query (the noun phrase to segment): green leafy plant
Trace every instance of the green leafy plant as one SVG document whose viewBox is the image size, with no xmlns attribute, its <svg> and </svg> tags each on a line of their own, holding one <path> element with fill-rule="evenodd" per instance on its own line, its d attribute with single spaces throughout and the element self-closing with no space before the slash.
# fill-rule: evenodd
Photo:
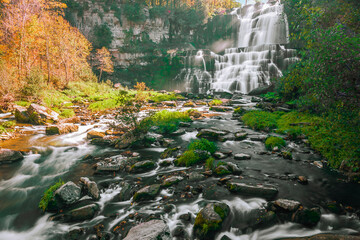
<svg viewBox="0 0 360 240">
<path fill-rule="evenodd" d="M 223 104 L 223 102 L 222 101 L 218 99 L 216 99 L 212 100 L 210 103 L 209 101 L 209 106 L 218 106 Z"/>
<path fill-rule="evenodd" d="M 268 137 L 265 142 L 265 145 L 268 150 L 272 150 L 275 148 L 273 147 L 278 147 L 280 149 L 285 146 L 286 146 L 286 143 L 284 139 L 283 138 L 271 136 L 272 137 Z"/>
<path fill-rule="evenodd" d="M 215 143 L 203 138 L 202 139 L 198 139 L 194 140 L 189 144 L 188 149 L 191 150 L 200 150 L 210 152 L 208 153 L 213 154 L 216 152 L 217 148 L 216 144 Z"/>
</svg>

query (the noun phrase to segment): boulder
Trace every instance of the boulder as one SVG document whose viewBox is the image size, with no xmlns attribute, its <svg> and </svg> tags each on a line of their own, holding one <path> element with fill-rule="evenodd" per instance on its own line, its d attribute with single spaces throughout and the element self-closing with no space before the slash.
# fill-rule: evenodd
<svg viewBox="0 0 360 240">
<path fill-rule="evenodd" d="M 163 220 L 151 220 L 151 221 L 138 224 L 138 225 L 130 229 L 130 230 L 124 240 L 171 240 L 170 231 L 168 227 Z"/>
<path fill-rule="evenodd" d="M 157 165 L 153 162 L 149 160 L 144 161 L 138 162 L 131 166 L 130 171 L 130 172 L 135 173 L 140 173 L 148 171 L 154 169 L 156 166 Z"/>
<path fill-rule="evenodd" d="M 204 175 L 197 172 L 191 172 L 189 175 L 189 181 L 194 182 L 196 182 L 201 181 L 205 179 L 205 176 Z"/>
<path fill-rule="evenodd" d="M 115 147 L 119 149 L 124 149 L 129 147 L 134 143 L 143 139 L 144 137 L 144 135 L 139 134 L 139 135 L 132 132 L 128 132 L 121 136 L 120 136 L 119 140 L 116 141 Z"/>
<path fill-rule="evenodd" d="M 76 202 L 80 199 L 81 195 L 81 188 L 79 187 L 74 183 L 70 181 L 69 181 L 56 190 L 54 195 L 57 202 L 62 205 L 70 205 Z"/>
<path fill-rule="evenodd" d="M 186 133 L 185 129 L 181 128 L 183 129 L 179 129 L 172 133 L 170 134 L 173 136 L 178 136 L 182 135 Z"/>
<path fill-rule="evenodd" d="M 295 212 L 301 205 L 301 203 L 297 201 L 285 199 L 278 199 L 278 200 L 270 202 L 271 210 L 275 212 Z"/>
<path fill-rule="evenodd" d="M 28 107 L 27 112 L 29 117 L 30 123 L 38 125 L 42 125 L 46 123 L 53 123 L 58 121 L 59 119 L 59 114 L 49 108 L 36 104 L 33 103 Z"/>
<path fill-rule="evenodd" d="M 53 126 L 47 126 L 46 129 L 46 134 L 49 135 L 61 134 L 65 134 L 73 132 L 77 132 L 79 128 L 79 126 L 74 124 L 68 123 L 63 123 L 65 124 L 60 124 Z"/>
<path fill-rule="evenodd" d="M 235 140 L 235 137 L 233 133 L 229 133 L 223 136 L 219 136 L 218 140 L 222 142 L 228 141 L 232 141 Z"/>
<path fill-rule="evenodd" d="M 232 107 L 220 106 L 214 106 L 210 107 L 211 112 L 212 111 L 219 112 L 223 112 L 232 111 L 233 109 Z"/>
<path fill-rule="evenodd" d="M 183 107 L 192 107 L 190 108 L 195 107 L 196 107 L 196 104 L 194 102 L 190 101 L 185 103 L 184 102 Z"/>
<path fill-rule="evenodd" d="M 5 163 L 10 163 L 22 160 L 24 159 L 24 157 L 21 153 L 21 152 L 8 149 L 6 149 L 0 148 L 0 164 Z"/>
<path fill-rule="evenodd" d="M 98 205 L 94 203 L 88 205 L 72 209 L 63 213 L 56 215 L 50 219 L 53 220 L 60 220 L 66 222 L 78 222 L 91 219 L 95 216 L 96 212 L 100 209 Z"/>
<path fill-rule="evenodd" d="M 245 140 L 248 134 L 249 133 L 243 132 L 236 132 L 235 135 L 235 139 L 236 141 L 240 141 Z"/>
<path fill-rule="evenodd" d="M 216 140 L 221 136 L 223 136 L 227 134 L 227 132 L 213 129 L 201 129 L 197 135 L 198 138 L 205 138 L 209 139 Z"/>
<path fill-rule="evenodd" d="M 103 138 L 105 137 L 105 133 L 96 131 L 94 130 L 92 130 L 87 133 L 87 137 L 88 139 Z"/>
<path fill-rule="evenodd" d="M 182 148 L 178 146 L 179 147 L 175 147 L 171 148 L 173 147 L 168 148 L 160 155 L 161 159 L 165 159 L 171 157 L 175 157 L 179 154 L 179 150 Z"/>
<path fill-rule="evenodd" d="M 230 212 L 229 206 L 224 203 L 210 203 L 198 213 L 196 217 L 193 230 L 196 237 L 200 239 L 214 239 L 216 233 L 220 231 L 222 227 L 222 224 L 228 216 Z"/>
<path fill-rule="evenodd" d="M 98 146 L 102 146 L 107 147 L 107 146 L 111 147 L 115 145 L 114 141 L 112 139 L 100 138 L 93 138 L 95 139 L 91 139 L 91 144 Z"/>
<path fill-rule="evenodd" d="M 189 116 L 195 118 L 199 118 L 203 116 L 202 113 L 196 110 L 188 112 Z"/>
<path fill-rule="evenodd" d="M 257 96 L 268 93 L 269 92 L 275 91 L 274 90 L 274 85 L 272 84 L 268 85 L 261 86 L 259 87 L 254 89 L 247 94 L 250 96 Z"/>
<path fill-rule="evenodd" d="M 21 106 L 15 105 L 14 108 L 14 112 L 15 118 L 18 123 L 29 123 L 30 121 L 28 113 L 26 108 Z"/>
<path fill-rule="evenodd" d="M 84 192 L 95 200 L 101 199 L 100 198 L 100 192 L 97 185 L 94 181 L 90 181 L 89 178 L 85 177 L 81 177 L 80 180 L 81 185 L 82 183 L 83 190 Z"/>
<path fill-rule="evenodd" d="M 163 181 L 162 186 L 167 187 L 171 186 L 178 183 L 179 182 L 183 180 L 183 177 L 177 176 L 174 176 L 170 177 L 166 179 Z"/>
<path fill-rule="evenodd" d="M 293 222 L 299 223 L 307 227 L 315 227 L 320 220 L 321 216 L 321 212 L 319 208 L 312 208 L 310 209 L 301 207 L 293 214 L 292 219 Z"/>
<path fill-rule="evenodd" d="M 278 189 L 272 186 L 254 185 L 244 183 L 228 182 L 227 183 L 228 190 L 234 193 L 242 194 L 257 197 L 262 197 L 266 199 L 272 199 L 277 195 L 278 191 Z"/>
<path fill-rule="evenodd" d="M 228 157 L 229 156 L 221 152 L 218 151 L 214 153 L 214 157 L 217 159 L 224 159 Z"/>
<path fill-rule="evenodd" d="M 126 201 L 130 200 L 133 195 L 133 191 L 131 185 L 129 183 L 125 182 L 121 182 L 120 185 L 122 187 L 120 192 L 117 197 L 118 200 L 121 201 Z"/>
<path fill-rule="evenodd" d="M 216 167 L 214 171 L 216 175 L 220 176 L 229 174 L 232 172 L 228 169 L 227 165 L 221 165 L 217 167 Z"/>
<path fill-rule="evenodd" d="M 236 154 L 234 156 L 235 161 L 236 160 L 249 160 L 251 159 L 251 155 L 240 153 Z"/>
<path fill-rule="evenodd" d="M 152 184 L 154 185 L 147 186 L 141 189 L 134 194 L 133 198 L 133 202 L 139 202 L 153 199 L 157 196 L 160 191 L 160 184 Z"/>
<path fill-rule="evenodd" d="M 239 175 L 243 172 L 242 169 L 241 169 L 235 164 L 231 162 L 228 162 L 226 163 L 228 168 L 232 173 L 232 174 L 237 175 Z"/>
</svg>

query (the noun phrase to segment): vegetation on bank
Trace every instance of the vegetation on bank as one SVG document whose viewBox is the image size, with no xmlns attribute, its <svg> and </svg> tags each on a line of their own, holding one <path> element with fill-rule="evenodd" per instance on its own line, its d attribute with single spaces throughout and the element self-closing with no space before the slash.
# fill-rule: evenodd
<svg viewBox="0 0 360 240">
<path fill-rule="evenodd" d="M 53 206 L 51 206 L 49 205 L 54 204 L 55 199 L 54 198 L 55 191 L 65 184 L 60 178 L 59 181 L 53 185 L 48 188 L 44 193 L 44 194 L 39 203 L 39 208 L 43 210 L 44 212 Z"/>
</svg>

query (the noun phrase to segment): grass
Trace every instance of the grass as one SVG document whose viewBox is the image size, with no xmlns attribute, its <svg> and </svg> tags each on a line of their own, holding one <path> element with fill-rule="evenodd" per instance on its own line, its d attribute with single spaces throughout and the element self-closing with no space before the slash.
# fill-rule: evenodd
<svg viewBox="0 0 360 240">
<path fill-rule="evenodd" d="M 189 144 L 188 149 L 191 150 L 200 150 L 210 152 L 208 153 L 213 154 L 216 152 L 217 148 L 216 144 L 215 143 L 203 138 L 202 139 L 198 139 L 194 140 Z"/>
<path fill-rule="evenodd" d="M 205 166 L 207 170 L 212 170 L 214 167 L 214 163 L 215 159 L 212 157 L 211 157 L 207 159 L 205 163 Z"/>
<path fill-rule="evenodd" d="M 186 167 L 197 164 L 198 163 L 202 160 L 201 159 L 197 153 L 193 150 L 187 150 L 189 151 L 185 151 L 177 160 L 176 158 L 176 164 L 182 166 L 186 166 Z"/>
<path fill-rule="evenodd" d="M 270 151 L 274 149 L 274 147 L 278 147 L 280 149 L 286 146 L 286 143 L 284 139 L 280 137 L 275 137 L 271 136 L 266 139 L 265 144 L 266 149 L 270 150 Z"/>
<path fill-rule="evenodd" d="M 263 111 L 253 111 L 245 114 L 242 118 L 245 124 L 257 130 L 265 130 L 267 131 L 274 130 L 278 133 L 287 135 L 291 139 L 296 139 L 303 136 L 307 137 L 311 147 L 317 151 L 328 160 L 328 164 L 333 168 L 339 168 L 344 160 L 345 165 L 354 172 L 358 172 L 360 169 L 360 139 L 358 136 L 358 131 L 355 127 L 348 124 L 342 124 L 336 121 L 323 117 L 316 116 L 308 113 L 294 111 L 289 113 L 279 112 L 272 113 Z"/>
<path fill-rule="evenodd" d="M 180 95 L 173 93 L 168 93 L 170 94 L 164 93 L 158 93 L 154 92 L 150 95 L 153 95 L 148 99 L 154 102 L 170 101 L 174 101 L 182 99 L 184 99 L 184 97 Z"/>
<path fill-rule="evenodd" d="M 263 111 L 252 111 L 243 115 L 242 119 L 245 124 L 252 128 L 256 130 L 260 130 L 269 131 L 278 127 L 277 121 L 280 117 L 281 113 L 280 112 L 276 113 L 272 113 Z"/>
<path fill-rule="evenodd" d="M 183 112 L 173 111 L 162 110 L 157 112 L 153 115 L 141 121 L 140 126 L 140 128 L 144 130 L 148 130 L 153 126 L 159 127 L 158 128 L 157 132 L 164 134 L 168 134 L 176 131 L 179 127 L 180 122 L 187 122 L 191 121 L 191 120 L 188 113 L 187 112 Z"/>
<path fill-rule="evenodd" d="M 215 99 L 210 102 L 209 103 L 210 108 L 212 106 L 218 106 L 223 104 L 223 102 L 222 101 L 218 99 Z"/>
<path fill-rule="evenodd" d="M 70 118 L 75 116 L 75 111 L 74 113 L 73 109 L 65 109 L 61 111 L 60 116 L 62 118 Z"/>
<path fill-rule="evenodd" d="M 15 125 L 15 121 L 8 121 L 0 123 L 0 134 L 1 134 L 12 131 L 14 130 L 12 129 Z"/>
<path fill-rule="evenodd" d="M 54 201 L 54 195 L 55 191 L 61 187 L 64 183 L 60 178 L 59 181 L 53 185 L 48 188 L 44 193 L 44 194 L 39 203 L 39 208 L 43 210 L 45 212 L 48 208 L 50 203 Z"/>
<path fill-rule="evenodd" d="M 16 101 L 15 104 L 23 107 L 26 107 L 30 106 L 31 103 L 26 101 Z"/>
</svg>

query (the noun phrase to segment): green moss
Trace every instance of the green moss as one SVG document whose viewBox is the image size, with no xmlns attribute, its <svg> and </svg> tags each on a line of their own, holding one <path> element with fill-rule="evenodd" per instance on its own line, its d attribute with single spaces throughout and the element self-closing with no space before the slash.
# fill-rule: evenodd
<svg viewBox="0 0 360 240">
<path fill-rule="evenodd" d="M 185 151 L 177 160 L 176 158 L 176 164 L 182 166 L 189 166 L 194 165 L 200 162 L 201 161 L 200 157 L 196 154 L 194 150 L 187 150 L 189 151 Z"/>
<path fill-rule="evenodd" d="M 222 207 L 218 205 L 214 205 L 214 211 L 219 215 L 221 219 L 224 219 L 228 214 Z"/>
<path fill-rule="evenodd" d="M 159 156 L 163 159 L 171 157 L 172 153 L 180 149 L 176 147 L 172 148 L 170 148 L 172 147 L 168 148 Z"/>
<path fill-rule="evenodd" d="M 50 204 L 54 204 L 55 198 L 54 200 L 54 195 L 55 191 L 61 187 L 64 183 L 60 178 L 59 181 L 53 185 L 48 188 L 44 193 L 44 194 L 39 203 L 39 208 L 43 210 L 45 212 L 48 208 Z"/>
<path fill-rule="evenodd" d="M 215 143 L 203 138 L 194 140 L 189 144 L 188 149 L 191 150 L 201 150 L 209 152 L 210 154 L 214 154 L 216 152 L 217 148 L 216 144 Z"/>
<path fill-rule="evenodd" d="M 234 112 L 236 114 L 242 115 L 243 114 L 246 112 L 242 107 L 239 107 L 235 109 Z"/>
<path fill-rule="evenodd" d="M 275 147 L 278 147 L 280 149 L 285 146 L 286 146 L 286 144 L 285 140 L 279 137 L 275 137 L 271 136 L 272 137 L 268 137 L 265 142 L 266 149 L 271 150 Z"/>
<path fill-rule="evenodd" d="M 23 101 L 16 101 L 15 104 L 23 107 L 27 107 L 30 106 L 31 102 Z"/>
<path fill-rule="evenodd" d="M 75 116 L 75 111 L 74 113 L 73 109 L 65 109 L 61 111 L 60 116 L 62 118 L 69 118 Z"/>
<path fill-rule="evenodd" d="M 174 101 L 184 99 L 184 97 L 180 95 L 173 93 L 166 94 L 156 93 L 152 93 L 152 97 L 151 95 L 150 100 L 155 102 L 170 101 Z"/>
<path fill-rule="evenodd" d="M 216 99 L 212 100 L 210 103 L 209 101 L 209 106 L 218 106 L 223 104 L 223 102 L 222 101 L 218 99 Z"/>
<path fill-rule="evenodd" d="M 281 113 L 273 113 L 262 111 L 252 111 L 243 115 L 242 119 L 244 123 L 254 129 L 258 130 L 262 130 L 269 131 L 278 127 L 277 122 L 277 121 L 280 117 Z"/>
<path fill-rule="evenodd" d="M 2 122 L 0 125 L 5 128 L 13 128 L 15 125 L 16 124 L 15 121 L 5 121 L 7 122 Z"/>
<path fill-rule="evenodd" d="M 218 166 L 215 170 L 215 173 L 219 176 L 230 174 L 231 174 L 231 171 L 230 171 L 225 167 Z M 223 166 L 225 166 L 224 164 Z"/>
</svg>

